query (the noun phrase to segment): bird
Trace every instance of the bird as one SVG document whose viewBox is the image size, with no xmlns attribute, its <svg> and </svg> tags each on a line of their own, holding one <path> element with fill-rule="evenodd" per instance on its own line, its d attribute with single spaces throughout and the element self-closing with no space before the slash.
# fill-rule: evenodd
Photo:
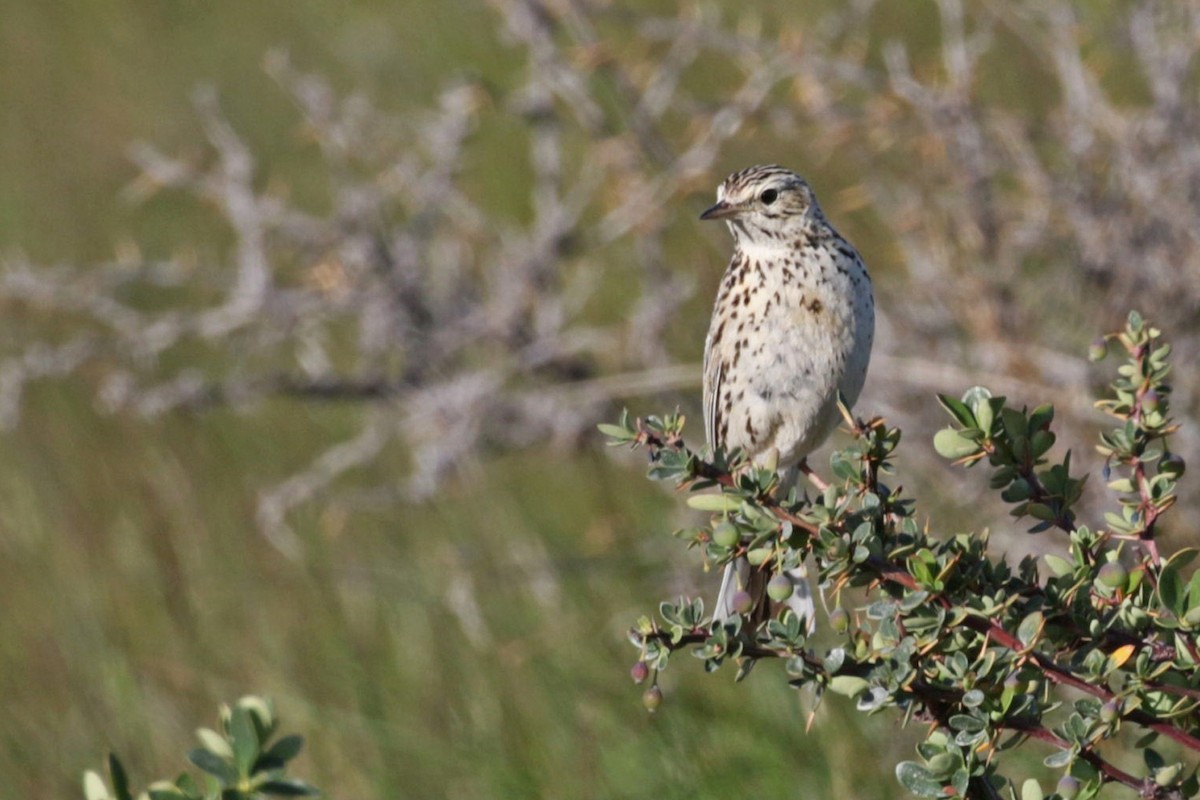
<svg viewBox="0 0 1200 800">
<path fill-rule="evenodd" d="M 784 490 L 797 483 L 800 473 L 813 475 L 805 460 L 837 427 L 839 394 L 849 407 L 857 400 L 865 382 L 874 336 L 874 300 L 871 280 L 860 254 L 827 220 L 809 184 L 797 173 L 778 165 L 758 165 L 731 174 L 717 189 L 717 202 L 700 215 L 701 220 L 724 220 L 734 240 L 734 250 L 719 287 L 704 348 L 703 381 L 703 415 L 707 442 L 712 452 L 740 450 L 758 466 L 775 466 Z M 722 623 L 743 609 L 754 622 L 770 618 L 771 604 L 765 588 L 771 575 L 738 556 L 726 566 L 714 611 L 714 623 Z M 815 630 L 815 605 L 803 566 L 783 573 L 794 585 L 786 604 Z M 746 598 L 738 593 L 748 592 L 752 604 L 747 612 Z"/>
</svg>

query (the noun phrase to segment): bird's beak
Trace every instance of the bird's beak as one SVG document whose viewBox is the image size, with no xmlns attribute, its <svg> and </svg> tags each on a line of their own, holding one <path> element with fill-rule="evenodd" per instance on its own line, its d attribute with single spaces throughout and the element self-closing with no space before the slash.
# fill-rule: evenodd
<svg viewBox="0 0 1200 800">
<path fill-rule="evenodd" d="M 739 213 L 739 207 L 722 200 L 706 210 L 700 216 L 700 220 L 717 220 L 726 219 L 735 216 Z"/>
</svg>

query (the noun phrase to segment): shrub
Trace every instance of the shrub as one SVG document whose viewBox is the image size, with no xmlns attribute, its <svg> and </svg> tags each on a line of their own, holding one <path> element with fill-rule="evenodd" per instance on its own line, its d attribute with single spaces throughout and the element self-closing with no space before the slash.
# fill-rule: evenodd
<svg viewBox="0 0 1200 800">
<path fill-rule="evenodd" d="M 662 603 L 657 617 L 643 616 L 630 632 L 653 689 L 675 653 L 689 651 L 711 672 L 732 662 L 741 681 L 761 659 L 780 659 L 790 686 L 810 692 L 818 703 L 827 691 L 853 698 L 863 713 L 890 712 L 929 725 L 917 760 L 898 763 L 895 775 L 908 790 L 922 797 L 1016 797 L 1015 784 L 999 772 L 1007 753 L 1034 740 L 1049 748 L 1044 764 L 1064 773 L 1052 796 L 1087 800 L 1108 783 L 1123 784 L 1147 798 L 1191 797 L 1199 788 L 1195 771 L 1149 746 L 1158 739 L 1200 753 L 1200 654 L 1194 636 L 1200 624 L 1200 571 L 1187 580 L 1185 570 L 1198 551 L 1190 547 L 1163 558 L 1154 539 L 1160 517 L 1172 508 L 1184 462 L 1169 450 L 1169 345 L 1134 311 L 1124 328 L 1091 348 L 1095 359 L 1116 348 L 1127 354 L 1107 397 L 1096 404 L 1117 422 L 1099 437 L 1106 481 L 1118 500 L 1100 525 L 1082 522 L 1079 503 L 1086 476 L 1073 475 L 1070 452 L 1054 457 L 1053 407 L 1019 408 L 977 386 L 958 399 L 938 397 L 953 422 L 934 437 L 935 450 L 958 466 L 987 466 L 991 486 L 1034 533 L 1060 536 L 1068 555 L 1026 556 L 1016 566 L 988 552 L 988 533 L 935 535 L 936 522 L 918 523 L 915 501 L 900 490 L 894 460 L 902 435 L 882 419 L 858 420 L 841 408 L 855 443 L 831 457 L 832 482 L 815 496 L 778 485 L 776 473 L 749 463 L 738 453 L 697 454 L 683 442 L 684 418 L 678 414 L 601 426 L 613 443 L 648 449 L 651 479 L 671 481 L 690 492 L 689 506 L 713 514 L 708 525 L 675 533 L 714 567 L 743 554 L 773 575 L 815 560 L 837 646 L 816 649 L 803 621 L 785 607 L 760 624 L 738 615 L 714 624 L 699 598 Z M 1137 730 L 1144 768 L 1127 772 L 1106 742 L 1127 730 Z M 1035 779 L 1020 788 L 1024 800 L 1044 796 Z"/>
<path fill-rule="evenodd" d="M 205 773 L 202 787 L 189 773 L 183 773 L 174 781 L 163 780 L 152 783 L 143 795 L 151 800 L 251 800 L 271 796 L 313 796 L 320 793 L 306 782 L 286 776 L 286 764 L 298 755 L 303 745 L 302 736 L 290 735 L 271 741 L 277 729 L 278 719 L 269 700 L 246 695 L 231 708 L 223 705 L 220 712 L 220 732 L 203 727 L 196 731 L 202 746 L 188 752 L 188 760 Z M 84 777 L 85 800 L 133 800 L 125 768 L 114 754 L 109 756 L 111 791 L 99 774 L 89 770 Z"/>
</svg>

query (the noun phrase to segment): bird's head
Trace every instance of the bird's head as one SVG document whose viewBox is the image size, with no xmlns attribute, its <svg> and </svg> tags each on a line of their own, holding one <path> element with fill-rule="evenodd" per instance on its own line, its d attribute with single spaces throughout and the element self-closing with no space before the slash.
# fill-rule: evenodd
<svg viewBox="0 0 1200 800">
<path fill-rule="evenodd" d="M 717 189 L 717 202 L 699 217 L 703 220 L 725 220 L 736 241 L 767 245 L 776 242 L 783 244 L 790 242 L 798 235 L 811 232 L 824 222 L 824 218 L 811 189 L 805 180 L 795 173 L 777 165 L 752 167 L 732 174 Z"/>
</svg>

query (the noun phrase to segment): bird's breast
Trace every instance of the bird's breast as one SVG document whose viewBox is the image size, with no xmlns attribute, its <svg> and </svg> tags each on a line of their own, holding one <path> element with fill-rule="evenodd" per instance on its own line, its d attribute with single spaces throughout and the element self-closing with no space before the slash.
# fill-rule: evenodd
<svg viewBox="0 0 1200 800">
<path fill-rule="evenodd" d="M 825 247 L 783 251 L 778 248 L 751 248 L 736 257 L 720 293 L 710 336 L 714 336 L 712 357 L 723 365 L 720 405 L 725 423 L 725 446 L 744 448 L 753 455 L 774 448 L 785 463 L 793 463 L 816 447 L 837 424 L 836 399 L 839 391 L 853 404 L 863 386 L 873 333 L 873 302 L 869 278 L 856 255 Z"/>
</svg>

